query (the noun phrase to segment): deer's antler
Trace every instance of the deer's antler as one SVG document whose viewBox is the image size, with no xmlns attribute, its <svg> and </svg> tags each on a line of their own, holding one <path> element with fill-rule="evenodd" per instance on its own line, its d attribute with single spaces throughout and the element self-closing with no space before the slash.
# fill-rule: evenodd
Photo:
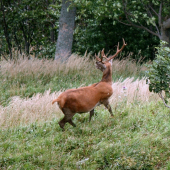
<svg viewBox="0 0 170 170">
<path fill-rule="evenodd" d="M 96 60 L 100 62 L 102 62 L 102 61 L 96 54 L 95 52 L 95 54 Z"/>
<path fill-rule="evenodd" d="M 118 42 L 117 48 L 117 52 L 112 56 L 108 58 L 107 57 L 107 61 L 109 61 L 117 56 L 124 48 L 127 44 L 126 45 L 124 38 L 123 41 L 123 46 L 122 46 L 120 50 L 119 48 L 119 44 Z"/>
<path fill-rule="evenodd" d="M 108 58 L 107 57 L 104 52 L 104 48 L 101 52 L 101 60 L 95 53 L 96 60 L 100 61 L 100 62 L 104 63 L 103 60 L 104 57 L 107 61 L 109 61 L 117 56 L 124 48 L 127 44 L 126 45 L 124 38 L 123 41 L 123 46 L 122 46 L 120 50 L 119 48 L 119 41 L 117 47 L 117 52 L 112 56 Z"/>
<path fill-rule="evenodd" d="M 100 62 L 104 63 L 103 60 L 103 58 L 106 58 L 107 60 L 107 58 L 104 53 L 104 48 L 101 52 L 101 58 L 99 58 L 95 53 L 96 60 Z"/>
<path fill-rule="evenodd" d="M 101 53 L 101 57 L 107 59 L 105 60 L 109 61 L 104 52 L 104 48 Z"/>
<path fill-rule="evenodd" d="M 109 61 L 104 52 L 104 48 L 101 52 L 101 58 L 99 58 L 95 53 L 96 60 L 101 62 L 104 63 L 106 62 L 103 62 L 103 58 L 104 58 L 108 61 Z"/>
</svg>

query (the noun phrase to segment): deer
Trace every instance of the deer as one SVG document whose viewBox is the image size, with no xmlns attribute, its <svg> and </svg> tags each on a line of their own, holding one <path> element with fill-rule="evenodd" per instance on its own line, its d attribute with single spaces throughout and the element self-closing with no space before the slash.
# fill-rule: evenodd
<svg viewBox="0 0 170 170">
<path fill-rule="evenodd" d="M 58 98 L 53 100 L 52 103 L 53 105 L 56 101 L 57 102 L 59 107 L 63 113 L 64 115 L 63 119 L 59 121 L 59 125 L 64 131 L 64 127 L 67 122 L 74 127 L 76 127 L 76 125 L 72 120 L 73 116 L 77 113 L 81 114 L 83 113 L 90 112 L 89 121 L 90 122 L 92 117 L 94 114 L 94 108 L 99 105 L 103 104 L 109 112 L 112 117 L 114 116 L 111 107 L 109 103 L 109 99 L 113 93 L 112 84 L 112 61 L 124 48 L 127 45 L 123 38 L 123 44 L 120 50 L 119 47 L 119 43 L 118 43 L 116 52 L 113 56 L 107 57 L 104 52 L 104 48 L 101 52 L 101 58 L 99 58 L 95 53 L 96 63 L 96 68 L 102 71 L 103 75 L 101 81 L 97 83 L 90 85 L 91 86 L 82 87 L 75 89 L 69 89 L 61 93 L 58 97 Z"/>
</svg>

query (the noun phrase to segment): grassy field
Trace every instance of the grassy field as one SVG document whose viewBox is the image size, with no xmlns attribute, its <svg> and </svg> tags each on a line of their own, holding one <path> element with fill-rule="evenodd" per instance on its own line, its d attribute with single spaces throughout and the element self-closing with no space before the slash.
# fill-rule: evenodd
<svg viewBox="0 0 170 170">
<path fill-rule="evenodd" d="M 66 89 L 88 85 L 100 81 L 102 75 L 100 71 L 95 68 L 94 61 L 90 60 L 88 56 L 83 58 L 73 55 L 65 65 L 51 60 L 25 60 L 21 59 L 14 62 L 1 61 L 0 80 L 0 169 L 52 169 L 59 169 L 63 170 L 80 169 L 95 170 L 106 169 L 146 169 L 170 169 L 170 126 L 169 122 L 170 116 L 169 111 L 162 103 L 156 94 L 150 93 L 144 77 L 143 76 L 146 69 L 145 65 L 140 65 L 127 59 L 121 61 L 115 60 L 113 63 L 113 88 L 114 92 L 110 100 L 114 115 L 113 119 L 108 112 L 102 105 L 95 109 L 95 115 L 90 123 L 88 121 L 89 113 L 77 114 L 72 119 L 78 127 L 74 128 L 67 123 L 64 133 L 59 127 L 58 122 L 63 116 L 57 105 L 51 105 L 51 101 L 59 95 L 62 91 Z"/>
</svg>

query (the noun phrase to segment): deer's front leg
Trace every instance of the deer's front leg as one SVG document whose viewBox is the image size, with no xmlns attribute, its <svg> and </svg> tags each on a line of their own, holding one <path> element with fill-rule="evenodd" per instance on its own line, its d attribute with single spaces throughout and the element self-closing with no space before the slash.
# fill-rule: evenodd
<svg viewBox="0 0 170 170">
<path fill-rule="evenodd" d="M 90 122 L 92 117 L 94 114 L 94 109 L 90 111 L 90 113 L 89 122 Z"/>
</svg>

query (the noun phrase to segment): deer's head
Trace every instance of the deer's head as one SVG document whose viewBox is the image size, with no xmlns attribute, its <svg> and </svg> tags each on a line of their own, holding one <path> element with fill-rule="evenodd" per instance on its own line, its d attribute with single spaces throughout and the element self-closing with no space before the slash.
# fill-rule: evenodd
<svg viewBox="0 0 170 170">
<path fill-rule="evenodd" d="M 120 50 L 119 48 L 119 44 L 118 42 L 117 49 L 116 53 L 112 56 L 111 55 L 108 59 L 104 52 L 104 48 L 101 52 L 101 58 L 99 58 L 95 53 L 96 61 L 96 68 L 102 71 L 103 73 L 104 71 L 107 67 L 107 66 L 111 66 L 112 64 L 113 57 L 114 59 L 124 48 L 127 44 L 125 42 L 123 38 L 123 46 L 122 46 Z M 104 62 L 103 60 L 104 58 Z"/>
</svg>

